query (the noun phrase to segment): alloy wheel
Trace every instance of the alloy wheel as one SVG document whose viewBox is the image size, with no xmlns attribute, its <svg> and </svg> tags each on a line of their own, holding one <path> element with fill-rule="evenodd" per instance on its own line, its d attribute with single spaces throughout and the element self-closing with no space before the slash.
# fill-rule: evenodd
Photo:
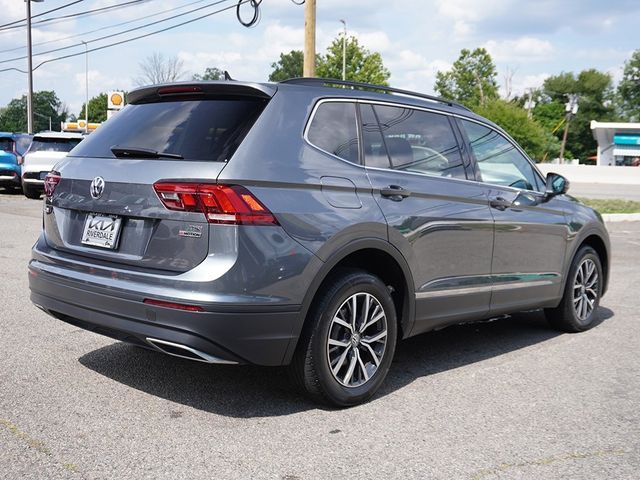
<svg viewBox="0 0 640 480">
<path fill-rule="evenodd" d="M 598 297 L 598 283 L 599 279 L 597 266 L 592 259 L 586 258 L 579 266 L 576 272 L 573 289 L 573 306 L 576 316 L 580 322 L 586 321 L 594 310 Z"/>
</svg>

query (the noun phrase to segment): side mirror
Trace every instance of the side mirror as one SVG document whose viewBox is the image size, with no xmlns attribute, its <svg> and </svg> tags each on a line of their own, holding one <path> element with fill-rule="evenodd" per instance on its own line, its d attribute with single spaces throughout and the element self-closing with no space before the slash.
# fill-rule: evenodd
<svg viewBox="0 0 640 480">
<path fill-rule="evenodd" d="M 569 182 L 566 178 L 561 175 L 554 173 L 548 173 L 546 177 L 546 184 L 545 197 L 549 199 L 555 196 L 566 193 L 569 188 Z"/>
</svg>

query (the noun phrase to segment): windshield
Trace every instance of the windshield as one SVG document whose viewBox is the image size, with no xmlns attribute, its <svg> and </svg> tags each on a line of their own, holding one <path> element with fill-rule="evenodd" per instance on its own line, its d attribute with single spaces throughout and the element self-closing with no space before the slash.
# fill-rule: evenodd
<svg viewBox="0 0 640 480">
<path fill-rule="evenodd" d="M 160 153 L 179 155 L 185 160 L 202 161 L 225 161 L 230 158 L 263 109 L 266 102 L 260 99 L 243 98 L 234 100 L 226 99 L 173 101 L 129 105 L 93 133 L 71 154 L 75 157 L 116 158 L 111 147 L 120 147 L 115 151 L 129 149 L 138 151 L 147 150 Z M 159 158 L 152 155 L 148 158 Z"/>
<path fill-rule="evenodd" d="M 24 155 L 27 150 L 31 144 L 32 140 L 32 135 L 21 134 L 19 135 L 15 135 L 16 150 L 20 155 Z"/>
<path fill-rule="evenodd" d="M 56 138 L 36 137 L 31 144 L 29 151 L 30 153 L 43 151 L 58 152 L 69 152 L 83 139 L 75 138 L 70 139 L 60 138 Z"/>
<path fill-rule="evenodd" d="M 14 143 L 13 139 L 9 138 L 0 138 L 0 150 L 8 152 L 12 152 Z"/>
</svg>

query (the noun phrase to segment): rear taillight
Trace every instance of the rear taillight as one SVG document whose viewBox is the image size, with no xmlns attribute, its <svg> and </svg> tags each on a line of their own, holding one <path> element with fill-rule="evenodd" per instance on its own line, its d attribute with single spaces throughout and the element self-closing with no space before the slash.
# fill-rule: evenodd
<svg viewBox="0 0 640 480">
<path fill-rule="evenodd" d="M 242 186 L 234 185 L 219 185 L 187 183 L 159 182 L 153 185 L 160 200 L 167 209 L 180 211 L 195 212 L 202 212 L 209 223 L 251 225 L 279 225 L 272 213 L 250 192 Z"/>
<path fill-rule="evenodd" d="M 51 172 L 46 175 L 44 182 L 44 187 L 45 195 L 50 198 L 53 194 L 57 185 L 61 181 L 61 177 L 59 173 L 55 172 Z"/>
</svg>

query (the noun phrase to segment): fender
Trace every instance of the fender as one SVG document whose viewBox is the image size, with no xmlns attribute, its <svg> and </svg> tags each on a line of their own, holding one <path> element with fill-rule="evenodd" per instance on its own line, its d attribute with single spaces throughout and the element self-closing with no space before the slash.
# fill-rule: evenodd
<svg viewBox="0 0 640 480">
<path fill-rule="evenodd" d="M 292 332 L 292 339 L 289 344 L 283 360 L 283 364 L 289 364 L 295 351 L 298 340 L 303 330 L 308 312 L 315 297 L 320 287 L 332 270 L 343 260 L 352 253 L 365 249 L 374 249 L 382 251 L 390 255 L 400 267 L 404 277 L 406 293 L 404 301 L 403 316 L 401 320 L 402 331 L 406 334 L 411 331 L 415 320 L 415 289 L 412 275 L 408 264 L 400 252 L 387 241 L 374 237 L 354 240 L 344 245 L 334 252 L 328 260 L 318 270 L 305 295 L 300 312 L 300 320 Z"/>
<path fill-rule="evenodd" d="M 578 249 L 587 238 L 591 236 L 596 236 L 601 240 L 605 247 L 606 256 L 605 260 L 607 265 L 603 265 L 603 269 L 606 268 L 605 275 L 605 282 L 603 286 L 602 295 L 606 292 L 609 280 L 610 262 L 610 252 L 611 248 L 608 233 L 603 223 L 590 222 L 575 233 L 575 237 L 571 243 L 570 247 L 567 252 L 564 268 L 565 277 L 563 284 L 563 292 L 566 287 L 566 283 L 568 279 L 568 274 L 569 268 L 576 254 Z"/>
</svg>

